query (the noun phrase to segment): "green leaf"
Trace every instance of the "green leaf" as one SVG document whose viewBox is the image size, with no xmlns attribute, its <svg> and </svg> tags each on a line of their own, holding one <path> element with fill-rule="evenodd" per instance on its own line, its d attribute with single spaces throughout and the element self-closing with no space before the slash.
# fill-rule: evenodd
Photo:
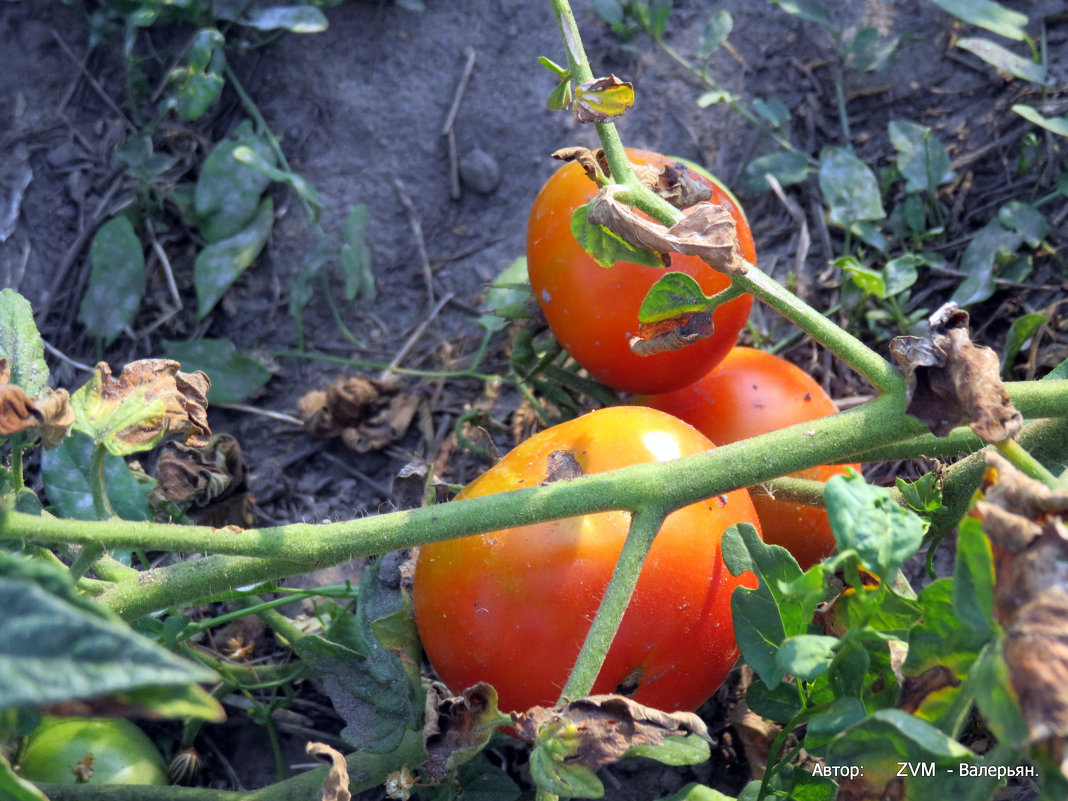
<svg viewBox="0 0 1068 801">
<path fill-rule="evenodd" d="M 477 759 L 460 765 L 457 775 L 457 783 L 462 789 L 457 801 L 518 801 L 521 795 L 520 789 L 505 770 L 489 763 L 484 759 Z"/>
<path fill-rule="evenodd" d="M 274 223 L 274 208 L 272 198 L 266 198 L 260 206 L 258 213 L 246 228 L 226 239 L 216 241 L 208 245 L 198 254 L 194 266 L 194 279 L 198 300 L 198 320 L 206 316 L 234 282 L 254 261 L 266 243 Z"/>
<path fill-rule="evenodd" d="M 115 694 L 117 701 L 151 712 L 153 716 L 174 719 L 189 719 L 219 722 L 226 720 L 226 714 L 220 703 L 197 684 L 183 685 L 152 685 L 141 687 L 129 692 Z"/>
<path fill-rule="evenodd" d="M 654 323 L 673 319 L 685 314 L 697 313 L 708 310 L 710 298 L 704 294 L 696 280 L 687 274 L 678 272 L 669 272 L 656 281 L 647 293 L 639 309 L 638 317 L 639 323 Z"/>
<path fill-rule="evenodd" d="M 803 153 L 786 150 L 756 158 L 746 166 L 743 178 L 746 188 L 752 191 L 769 191 L 771 187 L 764 175 L 771 173 L 782 187 L 799 184 L 805 181 L 811 170 L 808 159 Z"/>
<path fill-rule="evenodd" d="M 888 296 L 895 296 L 905 291 L 913 286 L 918 278 L 917 267 L 926 264 L 926 260 L 918 254 L 906 253 L 887 262 L 883 270 L 885 288 Z"/>
<path fill-rule="evenodd" d="M 547 101 L 547 107 L 551 110 L 559 111 L 567 108 L 571 105 L 572 99 L 572 85 L 570 80 L 564 80 L 557 84 L 551 93 Z"/>
<path fill-rule="evenodd" d="M 976 704 L 991 730 L 1001 743 L 1026 743 L 1029 738 L 1028 725 L 1022 714 L 1017 695 L 1010 681 L 1009 669 L 1003 658 L 1001 640 L 993 640 L 984 647 L 970 672 L 969 680 L 974 682 Z"/>
<path fill-rule="evenodd" d="M 604 786 L 593 771 L 580 764 L 567 764 L 557 760 L 541 745 L 536 745 L 531 754 L 529 765 L 532 779 L 539 789 L 564 798 L 601 798 L 604 794 Z"/>
<path fill-rule="evenodd" d="M 826 4 L 817 0 L 772 0 L 773 4 L 794 15 L 804 20 L 816 23 L 826 28 L 831 28 L 831 20 L 830 11 Z"/>
<path fill-rule="evenodd" d="M 547 57 L 539 56 L 537 60 L 539 64 L 554 74 L 562 81 L 569 79 L 569 73 L 566 67 L 562 67 Z M 620 18 L 620 22 L 622 19 L 622 10 L 616 2 L 616 7 L 619 8 Z"/>
<path fill-rule="evenodd" d="M 73 431 L 56 449 L 43 451 L 41 457 L 42 478 L 48 500 L 60 517 L 79 520 L 96 520 L 89 477 L 91 457 L 94 446 L 92 437 L 80 431 Z M 105 482 L 109 499 L 116 514 L 124 520 L 139 521 L 151 520 L 154 516 L 147 496 L 153 486 L 140 483 L 121 456 L 108 453 L 105 457 Z"/>
<path fill-rule="evenodd" d="M 207 394 L 209 404 L 242 403 L 271 379 L 271 372 L 254 359 L 239 352 L 233 342 L 228 339 L 202 339 L 190 341 L 162 341 L 163 348 L 168 357 L 181 363 L 183 371 L 189 372 L 200 370 L 207 374 L 211 380 L 211 386 Z"/>
<path fill-rule="evenodd" d="M 1015 200 L 1002 204 L 998 211 L 998 220 L 1006 229 L 1017 232 L 1030 247 L 1037 248 L 1041 245 L 1049 230 L 1049 224 L 1045 217 L 1035 206 Z"/>
<path fill-rule="evenodd" d="M 187 53 L 187 65 L 170 72 L 169 79 L 177 84 L 174 97 L 176 113 L 184 120 L 195 120 L 202 116 L 218 99 L 225 84 L 224 72 L 226 67 L 225 40 L 222 34 L 213 27 L 199 31 Z"/>
<path fill-rule="evenodd" d="M 806 745 L 814 749 L 821 748 L 840 732 L 863 719 L 866 715 L 865 706 L 858 697 L 839 697 L 825 710 L 812 716 L 808 721 L 806 735 Z"/>
<path fill-rule="evenodd" d="M 838 561 L 849 552 L 855 552 L 864 566 L 885 582 L 892 580 L 901 566 L 920 547 L 925 528 L 919 517 L 898 505 L 887 489 L 867 484 L 859 474 L 853 473 L 849 476 L 835 475 L 825 486 L 825 497 L 830 523 L 837 543 Z"/>
<path fill-rule="evenodd" d="M 725 43 L 733 29 L 733 17 L 727 10 L 720 10 L 713 13 L 707 21 L 698 44 L 696 54 L 697 58 L 703 60 L 708 58 Z"/>
<path fill-rule="evenodd" d="M 763 98 L 754 97 L 751 104 L 754 112 L 768 122 L 773 129 L 787 128 L 790 121 L 790 111 L 783 101 L 776 97 Z"/>
<path fill-rule="evenodd" d="M 263 8 L 249 8 L 239 21 L 240 25 L 266 31 L 285 30 L 294 33 L 315 33 L 327 30 L 328 22 L 322 11 L 313 5 L 297 5 L 293 6 L 279 6 Z"/>
<path fill-rule="evenodd" d="M 289 313 L 299 325 L 303 310 L 313 297 L 316 278 L 328 262 L 332 245 L 330 240 L 325 236 L 315 238 L 306 251 L 301 261 L 300 269 L 290 285 L 289 305 L 288 309 Z"/>
<path fill-rule="evenodd" d="M 872 295 L 885 299 L 888 295 L 882 272 L 861 263 L 854 256 L 844 256 L 832 262 L 832 266 L 837 267 L 850 276 L 856 286 L 862 290 L 866 295 Z"/>
<path fill-rule="evenodd" d="M 784 547 L 765 544 L 750 524 L 735 524 L 724 533 L 721 546 L 725 564 L 733 576 L 751 570 L 760 581 L 756 590 L 738 586 L 732 595 L 731 604 L 736 638 L 743 657 L 770 689 L 775 690 L 786 673 L 777 662 L 776 655 L 783 641 L 790 637 L 806 633 L 812 613 L 821 596 L 816 598 L 807 597 L 800 603 L 782 589 L 803 576 L 796 561 Z"/>
<path fill-rule="evenodd" d="M 727 796 L 707 786 L 692 783 L 685 786 L 675 793 L 669 796 L 659 800 L 661 801 L 736 801 L 734 797 Z"/>
<path fill-rule="evenodd" d="M 49 801 L 47 797 L 31 782 L 22 778 L 15 773 L 2 752 L 0 752 L 0 797 L 8 801 Z"/>
<path fill-rule="evenodd" d="M 274 166 L 274 151 L 269 152 L 270 160 L 261 151 L 243 144 L 238 144 L 233 150 L 233 157 L 236 161 L 249 166 L 258 171 L 271 180 L 289 185 L 297 195 L 309 204 L 313 211 L 312 218 L 312 223 L 318 223 L 320 217 L 321 207 L 317 191 L 313 185 L 300 175 Z"/>
<path fill-rule="evenodd" d="M 695 734 L 683 736 L 667 736 L 658 744 L 651 744 L 632 746 L 625 752 L 625 757 L 642 757 L 652 759 L 666 765 L 679 766 L 700 764 L 707 761 L 710 757 L 710 747 L 707 740 Z"/>
<path fill-rule="evenodd" d="M 824 147 L 820 156 L 819 182 L 822 193 L 829 208 L 829 218 L 832 223 L 845 227 L 854 222 L 884 219 L 886 215 L 882 205 L 878 182 L 873 172 L 847 148 L 835 147 Z"/>
<path fill-rule="evenodd" d="M 633 263 L 656 268 L 664 268 L 664 263 L 658 254 L 635 248 L 606 227 L 592 224 L 588 221 L 589 205 L 582 205 L 572 213 L 570 226 L 572 234 L 580 246 L 602 267 L 609 268 L 617 261 Z"/>
<path fill-rule="evenodd" d="M 481 306 L 486 312 L 477 318 L 476 322 L 488 331 L 495 332 L 506 327 L 510 319 L 526 314 L 525 306 L 531 295 L 526 257 L 522 256 L 516 259 L 493 280 L 486 292 L 485 300 Z"/>
<path fill-rule="evenodd" d="M 1027 313 L 1015 319 L 1012 323 L 1006 336 L 1001 373 L 1003 379 L 1008 380 L 1012 379 L 1012 370 L 1017 356 L 1022 348 L 1034 335 L 1041 327 L 1049 322 L 1049 318 L 1042 314 L 1036 313 Z"/>
<path fill-rule="evenodd" d="M 212 243 L 231 237 L 245 229 L 261 210 L 261 196 L 272 180 L 262 170 L 236 159 L 234 153 L 238 147 L 244 146 L 258 153 L 273 164 L 273 152 L 268 143 L 254 133 L 250 122 L 245 120 L 235 130 L 232 136 L 216 145 L 205 160 L 196 184 L 194 199 L 200 230 L 206 241 Z"/>
<path fill-rule="evenodd" d="M 861 71 L 874 72 L 885 68 L 890 62 L 900 42 L 900 36 L 889 36 L 883 37 L 879 30 L 873 27 L 866 27 L 858 31 L 846 50 L 846 62 L 849 67 Z"/>
<path fill-rule="evenodd" d="M 214 673 L 181 659 L 132 631 L 129 627 L 84 600 L 75 600 L 75 591 L 65 572 L 27 560 L 0 553 L 0 606 L 5 612 L 0 618 L 0 641 L 6 643 L 0 653 L 0 709 L 37 706 L 75 699 L 88 699 L 109 694 L 127 692 L 146 686 L 175 685 L 214 681 Z"/>
<path fill-rule="evenodd" d="M 85 326 L 87 333 L 110 344 L 129 324 L 139 309 L 145 286 L 145 262 L 142 246 L 128 218 L 119 215 L 98 228 L 90 247 L 89 258 L 91 265 L 90 279 L 79 309 L 79 317 Z"/>
<path fill-rule="evenodd" d="M 897 168 L 906 180 L 906 192 L 932 192 L 940 185 L 952 179 L 954 174 L 950 168 L 950 161 L 947 151 L 940 141 L 934 137 L 929 127 L 902 120 L 892 120 L 888 125 L 889 137 L 898 154 L 896 160 Z"/>
<path fill-rule="evenodd" d="M 960 269 L 967 276 L 958 287 L 950 300 L 963 307 L 986 300 L 994 293 L 995 270 L 1000 261 L 1012 256 L 1020 246 L 1023 238 L 1018 232 L 1005 228 L 998 219 L 993 219 L 973 235 L 961 258 Z"/>
<path fill-rule="evenodd" d="M 786 724 L 802 711 L 802 707 L 797 688 L 794 684 L 780 683 L 774 690 L 770 690 L 762 681 L 751 682 L 746 693 L 746 703 L 750 710 L 759 716 L 780 724 Z"/>
<path fill-rule="evenodd" d="M 595 11 L 602 20 L 611 26 L 620 25 L 624 22 L 624 10 L 622 4 L 617 0 L 594 0 L 593 5 Z"/>
<path fill-rule="evenodd" d="M 913 482 L 909 482 L 899 477 L 895 479 L 895 486 L 902 494 L 909 507 L 916 512 L 929 514 L 945 508 L 942 503 L 942 490 L 940 480 L 933 471 L 925 474 Z"/>
<path fill-rule="evenodd" d="M 9 382 L 23 388 L 29 397 L 36 397 L 43 394 L 48 384 L 49 371 L 43 355 L 44 351 L 43 341 L 36 326 L 31 305 L 25 298 L 13 289 L 7 288 L 0 290 L 0 356 L 6 358 L 11 372 Z"/>
<path fill-rule="evenodd" d="M 963 624 L 981 635 L 992 637 L 999 627 L 994 619 L 994 593 L 995 575 L 992 548 L 989 540 L 983 531 L 981 521 L 972 517 L 965 517 L 959 525 L 956 557 L 954 570 L 953 599 L 954 610 Z"/>
<path fill-rule="evenodd" d="M 368 207 L 362 203 L 354 206 L 349 214 L 343 227 L 339 255 L 339 262 L 345 281 L 344 298 L 351 303 L 358 295 L 370 304 L 375 301 L 377 294 L 373 272 L 371 252 L 365 241 L 366 229 L 368 218 Z"/>
<path fill-rule="evenodd" d="M 955 42 L 957 46 L 974 54 L 988 64 L 1003 72 L 1041 86 L 1045 85 L 1047 80 L 1047 71 L 1045 65 L 1027 57 L 1021 56 L 990 40 L 978 37 L 962 37 Z"/>
<path fill-rule="evenodd" d="M 776 664 L 779 669 L 800 679 L 812 680 L 826 672 L 834 657 L 834 649 L 839 643 L 839 638 L 831 636 L 802 634 L 787 638 L 781 645 L 776 655 Z"/>
<path fill-rule="evenodd" d="M 1024 14 L 1011 10 L 999 3 L 988 0 L 932 0 L 936 5 L 964 22 L 980 27 L 1009 39 L 1024 41 L 1027 37 L 1025 28 L 1029 18 Z"/>
<path fill-rule="evenodd" d="M 889 783 L 897 780 L 902 763 L 913 766 L 915 772 L 906 771 L 902 798 L 932 799 L 975 798 L 976 783 L 983 783 L 983 779 L 957 774 L 960 764 L 974 764 L 977 758 L 974 753 L 939 730 L 924 721 L 898 709 L 883 709 L 845 730 L 829 744 L 826 756 L 827 764 L 839 768 L 862 768 L 862 772 L 853 782 L 854 791 L 865 797 L 880 798 L 882 789 Z M 998 783 L 996 778 L 990 781 L 990 789 Z"/>
<path fill-rule="evenodd" d="M 651 34 L 657 39 L 661 39 L 666 29 L 666 25 L 672 9 L 673 4 L 673 0 L 649 0 L 649 25 Z"/>
<path fill-rule="evenodd" d="M 1053 117 L 1046 117 L 1034 107 L 1021 104 L 1012 105 L 1012 110 L 1032 123 L 1063 137 L 1068 137 L 1068 115 Z"/>
<path fill-rule="evenodd" d="M 346 725 L 340 736 L 357 748 L 374 753 L 387 753 L 395 749 L 403 737 L 406 725 L 413 726 L 417 707 L 421 712 L 421 702 L 417 705 L 413 683 L 397 654 L 384 646 L 374 635 L 373 623 L 398 611 L 405 605 L 398 590 L 378 578 L 384 560 L 380 559 L 366 567 L 361 582 L 356 615 L 344 632 L 351 640 L 343 644 L 317 635 L 302 637 L 293 643 L 294 650 L 320 677 L 323 688 Z"/>
</svg>

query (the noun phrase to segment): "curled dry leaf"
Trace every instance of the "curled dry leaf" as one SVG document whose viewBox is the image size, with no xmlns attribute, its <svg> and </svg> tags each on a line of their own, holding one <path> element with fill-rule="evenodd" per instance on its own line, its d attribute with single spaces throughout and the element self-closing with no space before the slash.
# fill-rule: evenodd
<svg viewBox="0 0 1068 801">
<path fill-rule="evenodd" d="M 442 698 L 434 686 L 427 691 L 425 709 L 425 723 L 423 733 L 424 748 L 428 757 L 424 767 L 429 775 L 439 781 L 445 779 L 461 764 L 468 761 L 486 746 L 494 730 L 509 723 L 511 719 L 499 711 L 497 705 L 498 697 L 495 688 L 481 681 L 463 691 L 462 696 Z"/>
<path fill-rule="evenodd" d="M 1021 473 L 996 451 L 987 454 L 988 474 L 983 500 L 976 503 L 974 511 L 983 521 L 983 527 L 996 548 L 995 614 L 1004 628 L 1003 654 L 1029 730 L 1030 743 L 1045 742 L 1061 761 L 1068 749 L 1068 631 L 1064 625 L 1068 612 L 1068 490 L 1055 491 Z"/>
<path fill-rule="evenodd" d="M 519 738 L 533 743 L 540 737 L 553 736 L 566 738 L 570 749 L 563 762 L 585 766 L 592 771 L 618 760 L 632 747 L 643 745 L 660 745 L 666 737 L 696 735 L 708 741 L 709 734 L 703 721 L 693 713 L 683 712 L 668 713 L 639 704 L 622 695 L 606 694 L 579 699 L 557 707 L 534 707 L 523 713 L 511 713 L 512 720 Z"/>
<path fill-rule="evenodd" d="M 145 359 L 128 363 L 117 378 L 113 376 L 107 363 L 99 362 L 90 381 L 74 393 L 72 400 L 77 428 L 91 435 L 95 442 L 104 444 L 111 453 L 122 456 L 152 448 L 168 435 L 180 436 L 190 443 L 203 444 L 212 435 L 207 419 L 207 394 L 211 380 L 202 372 L 182 373 L 178 362 L 164 359 Z"/>
<path fill-rule="evenodd" d="M 697 312 L 683 314 L 670 319 L 651 323 L 638 323 L 638 334 L 629 340 L 629 346 L 634 353 L 640 356 L 648 356 L 667 351 L 678 350 L 710 336 L 714 333 L 714 321 L 712 312 Z"/>
<path fill-rule="evenodd" d="M 677 208 L 684 209 L 709 200 L 712 194 L 707 185 L 700 180 L 694 171 L 680 161 L 658 168 L 643 164 L 631 164 L 632 170 L 641 183 Z M 550 156 L 563 161 L 576 161 L 582 166 L 588 177 L 600 187 L 610 181 L 611 171 L 603 150 L 593 151 L 585 147 L 576 146 L 559 149 Z"/>
<path fill-rule="evenodd" d="M 1012 405 L 1000 377 L 999 359 L 991 349 L 971 343 L 968 327 L 968 314 L 953 304 L 945 304 L 929 318 L 930 333 L 925 337 L 896 337 L 891 344 L 891 354 L 905 375 L 908 401 L 907 412 L 922 421 L 936 435 L 943 436 L 965 419 L 971 420 L 970 428 L 985 442 L 997 442 L 1018 434 L 1022 427 L 1022 417 Z"/>
<path fill-rule="evenodd" d="M 392 379 L 370 379 L 360 376 L 337 380 L 325 390 L 314 390 L 305 394 L 298 403 L 299 412 L 307 431 L 317 437 L 329 438 L 339 436 L 348 447 L 359 452 L 381 449 L 394 441 L 405 433 L 419 408 L 421 398 L 418 394 L 402 392 L 400 384 Z"/>
<path fill-rule="evenodd" d="M 47 389 L 44 394 L 30 399 L 21 386 L 9 383 L 10 369 L 6 358 L 0 357 L 0 435 L 7 436 L 24 431 L 39 435 L 44 449 L 56 448 L 68 435 L 75 420 L 68 392 L 64 389 L 55 390 Z"/>
<path fill-rule="evenodd" d="M 585 172 L 588 178 L 600 186 L 607 182 L 609 173 L 607 166 L 600 157 L 604 154 L 602 150 L 595 152 L 585 147 L 575 146 L 560 149 L 552 153 L 550 157 L 566 162 L 577 161 Z"/>
<path fill-rule="evenodd" d="M 670 228 L 641 216 L 637 211 L 618 200 L 615 196 L 625 188 L 618 185 L 609 185 L 592 201 L 588 218 L 591 223 L 605 226 L 634 247 L 662 254 L 678 253 L 697 256 L 714 269 L 727 274 L 744 274 L 748 268 L 739 254 L 735 221 L 725 207 L 707 202 L 697 204 L 690 213 Z"/>
<path fill-rule="evenodd" d="M 606 77 L 594 79 L 575 87 L 572 107 L 576 120 L 581 123 L 593 123 L 606 122 L 622 116 L 633 106 L 634 100 L 633 84 L 621 80 L 613 74 Z"/>
<path fill-rule="evenodd" d="M 239 443 L 231 434 L 218 434 L 204 445 L 196 446 L 173 442 L 167 443 L 160 454 L 154 474 L 158 486 L 148 495 L 154 508 L 161 509 L 168 503 L 175 503 L 187 509 L 188 516 L 198 524 L 220 527 L 230 525 L 249 527 L 255 524 L 253 509 L 255 501 L 249 490 L 249 470 L 243 458 Z"/>
<path fill-rule="evenodd" d="M 345 757 L 339 752 L 326 744 L 314 742 L 309 742 L 306 746 L 306 753 L 319 759 L 330 762 L 330 769 L 321 789 L 319 796 L 320 801 L 351 801 L 351 794 L 348 789 L 349 777 Z"/>
</svg>

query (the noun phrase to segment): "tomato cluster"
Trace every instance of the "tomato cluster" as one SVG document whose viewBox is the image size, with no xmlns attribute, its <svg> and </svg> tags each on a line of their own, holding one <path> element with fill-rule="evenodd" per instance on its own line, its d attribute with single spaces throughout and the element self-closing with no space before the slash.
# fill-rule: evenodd
<svg viewBox="0 0 1068 801">
<path fill-rule="evenodd" d="M 624 512 L 607 512 L 524 526 L 423 546 L 416 560 L 413 600 L 416 619 L 426 653 L 443 681 L 456 692 L 482 679 L 498 690 L 502 710 L 519 710 L 555 702 L 585 638 L 626 537 L 630 515 Z M 738 657 L 730 610 L 730 594 L 744 579 L 729 575 L 720 553 L 720 534 L 735 522 L 759 523 L 747 491 L 740 490 L 677 510 L 666 519 L 650 551 L 631 602 L 595 686 L 594 693 L 624 691 L 638 701 L 663 709 L 695 709 L 718 688 Z M 460 497 L 470 498 L 541 484 L 562 459 L 587 475 L 639 463 L 664 461 L 705 451 L 714 446 L 694 428 L 663 412 L 641 407 L 611 407 L 561 424 L 529 438 L 466 488 Z"/>
<path fill-rule="evenodd" d="M 753 297 L 744 295 L 718 307 L 713 315 L 714 334 L 682 349 L 640 357 L 631 350 L 630 341 L 637 333 L 638 311 L 651 286 L 664 275 L 666 270 L 620 261 L 609 268 L 602 267 L 578 244 L 571 231 L 571 213 L 594 197 L 599 190 L 575 161 L 562 166 L 546 183 L 534 202 L 527 226 L 527 262 L 532 291 L 556 337 L 571 356 L 593 376 L 613 388 L 632 393 L 657 393 L 676 389 L 696 381 L 722 359 L 733 346 L 748 317 Z M 735 220 L 740 252 L 748 262 L 755 262 L 755 245 L 743 211 L 731 193 L 707 173 L 693 173 L 712 193 L 711 201 L 725 206 Z M 692 275 L 707 296 L 723 290 L 731 280 L 695 256 L 672 255 L 671 270 Z M 627 149 L 631 162 L 661 168 L 676 161 L 660 154 Z"/>
</svg>

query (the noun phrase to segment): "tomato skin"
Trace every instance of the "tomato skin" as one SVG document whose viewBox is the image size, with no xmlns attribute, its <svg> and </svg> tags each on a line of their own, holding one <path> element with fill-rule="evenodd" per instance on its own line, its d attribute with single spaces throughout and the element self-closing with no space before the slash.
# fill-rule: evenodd
<svg viewBox="0 0 1068 801">
<path fill-rule="evenodd" d="M 456 693 L 478 681 L 487 681 L 497 689 L 502 709 L 513 712 L 555 703 L 577 657 L 626 537 L 630 513 L 608 512 L 519 527 L 423 546 L 417 556 L 413 593 L 415 617 L 427 656 L 444 682 Z M 668 516 L 645 563 L 634 594 L 593 691 L 601 694 L 636 684 L 635 700 L 658 708 L 694 710 L 718 688 L 738 658 L 729 599 L 736 585 L 756 586 L 752 576 L 732 577 L 723 563 L 719 543 L 723 530 L 737 522 L 759 523 L 748 495 L 743 489 L 681 509 Z M 712 444 L 696 430 L 667 414 L 639 407 L 605 408 L 546 430 L 525 441 L 463 491 L 463 499 L 542 484 L 549 454 L 562 450 L 572 454 L 585 475 L 644 462 L 660 461 L 706 451 Z"/>
<path fill-rule="evenodd" d="M 41 724 L 30 734 L 21 752 L 19 762 L 21 776 L 32 781 L 71 784 L 80 782 L 74 770 L 81 762 L 91 770 L 92 775 L 87 784 L 169 785 L 161 753 L 144 732 L 129 720 L 115 718 L 61 718 L 45 717 Z"/>
<path fill-rule="evenodd" d="M 837 413 L 838 408 L 818 383 L 794 364 L 766 352 L 746 347 L 735 347 L 716 368 L 695 384 L 673 392 L 639 398 L 640 402 L 674 415 L 692 424 L 719 446 Z M 825 509 L 778 500 L 755 489 L 751 494 L 761 523 L 764 541 L 788 548 L 804 570 L 833 552 L 835 542 Z M 844 474 L 849 466 L 859 471 L 860 465 L 819 465 L 790 475 L 794 477 L 825 482 L 836 475 Z"/>
<path fill-rule="evenodd" d="M 580 246 L 570 231 L 571 213 L 597 194 L 598 189 L 576 162 L 565 164 L 545 184 L 534 202 L 528 222 L 527 259 L 532 290 L 558 340 L 572 357 L 602 383 L 625 392 L 648 393 L 669 391 L 696 381 L 722 359 L 734 344 L 748 317 L 753 298 L 747 294 L 719 307 L 713 315 L 715 331 L 710 337 L 676 351 L 640 356 L 633 353 L 628 342 L 637 332 L 639 309 L 649 288 L 668 271 L 621 261 L 608 268 L 601 267 Z M 755 248 L 749 226 L 740 207 L 729 192 L 704 172 L 699 174 L 713 192 L 712 201 L 727 206 L 736 222 L 741 255 L 755 264 Z M 730 285 L 729 277 L 712 269 L 697 257 L 672 254 L 670 271 L 684 272 L 695 278 L 708 296 Z M 650 152 L 627 149 L 631 162 L 662 167 L 677 160 Z"/>
</svg>

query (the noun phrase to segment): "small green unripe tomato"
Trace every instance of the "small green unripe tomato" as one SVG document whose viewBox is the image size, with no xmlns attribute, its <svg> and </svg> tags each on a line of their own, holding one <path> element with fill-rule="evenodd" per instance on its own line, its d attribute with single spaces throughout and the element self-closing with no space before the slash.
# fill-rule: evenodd
<svg viewBox="0 0 1068 801">
<path fill-rule="evenodd" d="M 24 778 L 37 782 L 148 785 L 168 785 L 166 769 L 160 752 L 144 732 L 129 720 L 106 718 L 62 718 L 46 717 L 29 736 L 20 754 L 19 769 Z"/>
</svg>

